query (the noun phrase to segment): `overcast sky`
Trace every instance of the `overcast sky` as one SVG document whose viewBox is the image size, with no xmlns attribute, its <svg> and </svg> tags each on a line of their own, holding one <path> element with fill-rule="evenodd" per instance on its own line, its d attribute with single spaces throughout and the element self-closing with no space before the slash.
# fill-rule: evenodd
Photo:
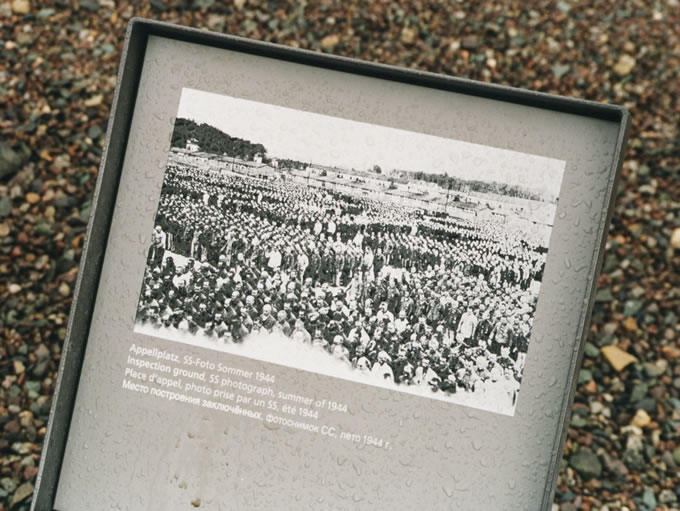
<svg viewBox="0 0 680 511">
<path fill-rule="evenodd" d="M 386 172 L 395 169 L 440 173 L 444 173 L 461 178 L 494 181 L 519 185 L 539 193 L 557 197 L 565 165 L 564 161 L 383 126 L 350 120 L 190 89 L 183 88 L 177 116 L 214 126 L 229 135 L 263 144 L 271 157 L 288 158 L 325 165 L 366 170 L 377 164 Z"/>
</svg>

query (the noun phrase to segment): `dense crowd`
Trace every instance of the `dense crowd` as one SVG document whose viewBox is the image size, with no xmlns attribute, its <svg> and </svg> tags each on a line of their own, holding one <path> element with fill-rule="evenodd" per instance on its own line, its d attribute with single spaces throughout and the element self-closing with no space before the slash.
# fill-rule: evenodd
<svg viewBox="0 0 680 511">
<path fill-rule="evenodd" d="M 355 369 L 403 385 L 423 385 L 435 392 L 470 392 L 501 384 L 514 403 L 522 374 L 546 249 L 528 232 L 513 231 L 493 223 L 429 215 L 418 209 L 354 194 L 323 190 L 287 179 L 274 181 L 204 171 L 187 165 L 168 164 L 138 308 L 137 322 L 189 331 L 222 342 L 241 342 L 255 332 L 279 332 L 283 339 L 313 345 Z"/>
</svg>

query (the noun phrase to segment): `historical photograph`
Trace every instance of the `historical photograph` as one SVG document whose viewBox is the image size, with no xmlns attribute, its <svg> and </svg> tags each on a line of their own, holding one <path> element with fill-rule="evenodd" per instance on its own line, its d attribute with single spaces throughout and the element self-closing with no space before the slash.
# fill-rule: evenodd
<svg viewBox="0 0 680 511">
<path fill-rule="evenodd" d="M 183 88 L 176 119 L 148 253 L 136 317 L 135 332 L 344 379 L 513 416 L 531 343 L 531 334 L 564 168 L 564 161 L 415 132 Z"/>
</svg>

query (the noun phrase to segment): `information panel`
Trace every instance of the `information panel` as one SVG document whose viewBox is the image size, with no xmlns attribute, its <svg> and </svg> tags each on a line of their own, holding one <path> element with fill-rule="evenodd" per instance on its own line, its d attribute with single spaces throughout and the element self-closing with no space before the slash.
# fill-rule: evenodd
<svg viewBox="0 0 680 511">
<path fill-rule="evenodd" d="M 542 509 L 550 495 L 552 468 L 561 455 L 561 430 L 569 394 L 614 175 L 612 155 L 620 136 L 620 123 L 322 68 L 151 35 L 148 40 L 57 490 L 54 509 L 207 510 L 246 509 Z"/>
</svg>

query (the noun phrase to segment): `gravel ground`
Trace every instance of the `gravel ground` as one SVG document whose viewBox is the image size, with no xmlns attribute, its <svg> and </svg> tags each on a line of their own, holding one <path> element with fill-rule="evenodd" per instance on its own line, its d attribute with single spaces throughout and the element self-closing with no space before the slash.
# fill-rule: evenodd
<svg viewBox="0 0 680 511">
<path fill-rule="evenodd" d="M 594 1 L 590 0 L 467 2 L 331 0 L 271 1 L 157 0 L 135 2 L 106 0 L 55 1 L 16 0 L 0 3 L 0 134 L 0 511 L 29 509 L 91 199 L 97 172 L 126 24 L 132 16 L 143 16 L 325 52 L 627 106 L 634 119 L 584 361 L 555 498 L 555 510 L 680 510 L 680 100 L 680 4 L 678 0 Z"/>
</svg>

